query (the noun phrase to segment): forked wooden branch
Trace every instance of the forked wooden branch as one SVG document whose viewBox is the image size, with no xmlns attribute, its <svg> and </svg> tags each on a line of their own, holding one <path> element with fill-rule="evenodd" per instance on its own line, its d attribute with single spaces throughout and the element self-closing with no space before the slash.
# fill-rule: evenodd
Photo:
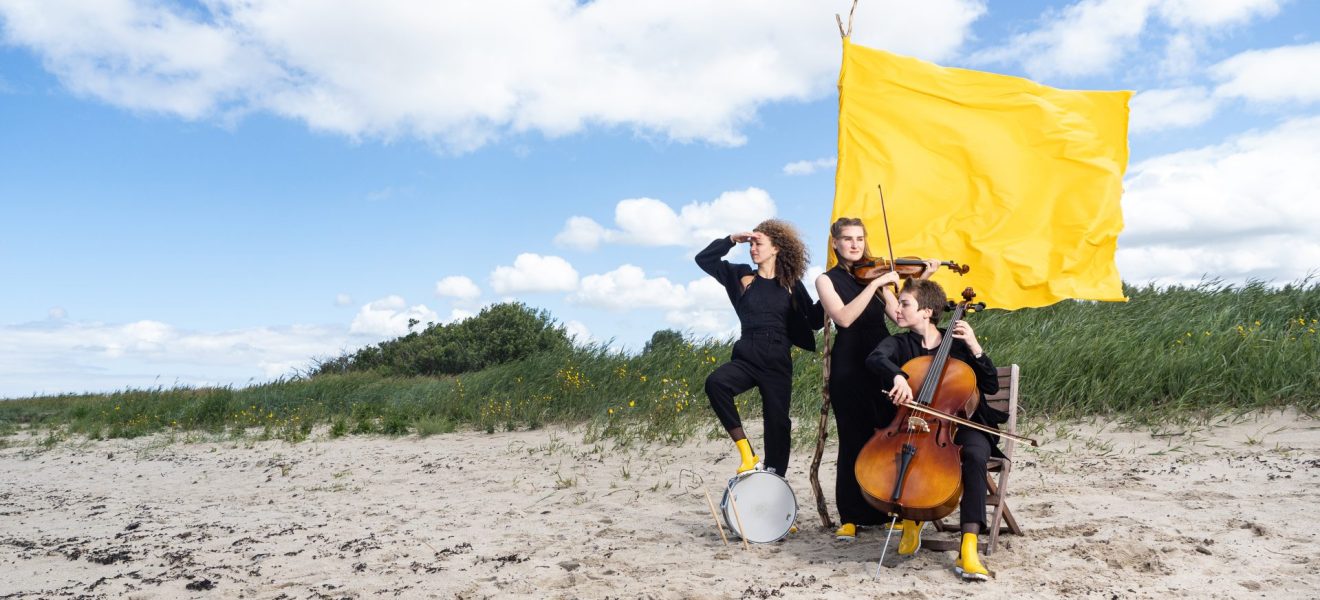
<svg viewBox="0 0 1320 600">
<path fill-rule="evenodd" d="M 829 391 L 829 385 L 831 358 L 831 322 L 827 317 L 824 328 L 824 348 L 822 360 L 823 369 L 822 384 L 822 393 L 823 399 L 820 412 L 817 441 L 810 470 L 809 477 L 816 503 L 823 527 L 827 529 L 833 529 L 833 523 L 830 517 L 819 479 L 819 469 L 823 453 L 825 442 L 828 436 L 828 418 L 831 401 Z"/>
</svg>

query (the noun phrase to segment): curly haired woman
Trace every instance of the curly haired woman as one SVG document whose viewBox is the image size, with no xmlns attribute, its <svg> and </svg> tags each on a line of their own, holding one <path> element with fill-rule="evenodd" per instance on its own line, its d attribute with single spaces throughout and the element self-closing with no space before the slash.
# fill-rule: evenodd
<svg viewBox="0 0 1320 600">
<path fill-rule="evenodd" d="M 697 265 L 724 285 L 741 323 L 741 337 L 734 345 L 731 360 L 718 368 L 706 379 L 705 388 L 713 409 L 739 450 L 741 461 L 739 473 L 755 468 L 760 460 L 754 453 L 744 431 L 733 398 L 755 386 L 759 389 L 763 404 L 765 458 L 764 467 L 782 476 L 786 473 L 789 458 L 791 421 L 789 415 L 792 367 L 789 342 L 809 351 L 815 351 L 814 330 L 822 326 L 823 316 L 818 305 L 814 305 L 801 280 L 808 261 L 806 249 L 794 228 L 783 220 L 766 220 L 750 232 L 737 233 L 715 240 L 696 257 Z M 751 260 L 757 265 L 731 264 L 722 258 L 737 244 L 749 241 Z"/>
</svg>

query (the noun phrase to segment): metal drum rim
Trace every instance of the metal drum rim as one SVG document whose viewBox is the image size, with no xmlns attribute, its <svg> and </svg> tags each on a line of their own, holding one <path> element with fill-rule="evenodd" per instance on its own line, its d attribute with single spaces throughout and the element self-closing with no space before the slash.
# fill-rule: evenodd
<svg viewBox="0 0 1320 600">
<path fill-rule="evenodd" d="M 793 488 L 786 478 L 773 472 L 758 469 L 738 474 L 730 478 L 725 487 L 724 494 L 719 506 L 721 515 L 724 519 L 726 526 L 741 537 L 751 543 L 772 543 L 782 540 L 788 536 L 799 512 L 800 506 Z M 774 539 L 764 540 L 752 540 L 745 537 L 730 514 L 729 500 L 731 492 L 736 484 L 747 478 L 757 475 L 769 475 L 778 479 L 789 492 L 789 496 L 792 500 L 793 518 L 784 532 Z"/>
</svg>

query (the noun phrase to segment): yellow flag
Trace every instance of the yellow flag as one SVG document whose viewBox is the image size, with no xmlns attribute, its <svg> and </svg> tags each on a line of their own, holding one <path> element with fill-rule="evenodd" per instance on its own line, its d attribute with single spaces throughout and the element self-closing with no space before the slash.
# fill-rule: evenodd
<svg viewBox="0 0 1320 600">
<path fill-rule="evenodd" d="M 895 255 L 959 261 L 972 267 L 964 277 L 943 269 L 935 277 L 952 297 L 969 285 L 990 308 L 1042 307 L 1067 298 L 1124 301 L 1114 257 L 1121 226 L 1120 198 L 1127 161 L 1128 92 L 1071 91 L 1047 87 L 1022 78 L 951 68 L 851 44 L 845 37 L 840 78 L 840 104 L 836 193 L 832 216 L 863 218 L 873 254 L 887 255 L 877 184 L 882 185 Z"/>
</svg>

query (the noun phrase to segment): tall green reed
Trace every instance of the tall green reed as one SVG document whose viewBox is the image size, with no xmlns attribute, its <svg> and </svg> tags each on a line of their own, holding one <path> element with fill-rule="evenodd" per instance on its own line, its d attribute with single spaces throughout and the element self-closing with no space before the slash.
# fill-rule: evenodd
<svg viewBox="0 0 1320 600">
<path fill-rule="evenodd" d="M 329 426 L 331 433 L 434 434 L 462 427 L 490 432 L 568 423 L 587 423 L 588 438 L 679 443 L 695 435 L 722 435 L 704 396 L 704 379 L 731 355 L 728 341 L 699 340 L 655 345 L 638 354 L 614 352 L 601 345 L 560 348 L 476 372 L 444 377 L 405 377 L 366 371 L 295 378 L 242 388 L 164 388 L 0 401 L 0 433 L 21 426 L 59 429 L 92 437 L 131 437 L 167 430 L 243 433 L 257 430 L 264 436 L 298 441 L 319 425 Z M 1021 396 L 1024 416 L 1060 418 L 1112 415 L 1135 421 L 1155 422 L 1266 408 L 1291 407 L 1313 414 L 1320 406 L 1320 285 L 1308 282 L 1276 288 L 1257 283 L 1234 287 L 1212 282 L 1193 287 L 1125 288 L 1129 303 L 1062 302 L 1046 308 L 1008 312 L 991 309 L 968 318 L 996 364 L 1019 363 L 1023 373 Z M 799 442 L 812 437 L 821 401 L 821 355 L 794 350 L 793 413 Z M 760 401 L 755 389 L 737 399 L 745 421 L 760 420 Z"/>
</svg>

